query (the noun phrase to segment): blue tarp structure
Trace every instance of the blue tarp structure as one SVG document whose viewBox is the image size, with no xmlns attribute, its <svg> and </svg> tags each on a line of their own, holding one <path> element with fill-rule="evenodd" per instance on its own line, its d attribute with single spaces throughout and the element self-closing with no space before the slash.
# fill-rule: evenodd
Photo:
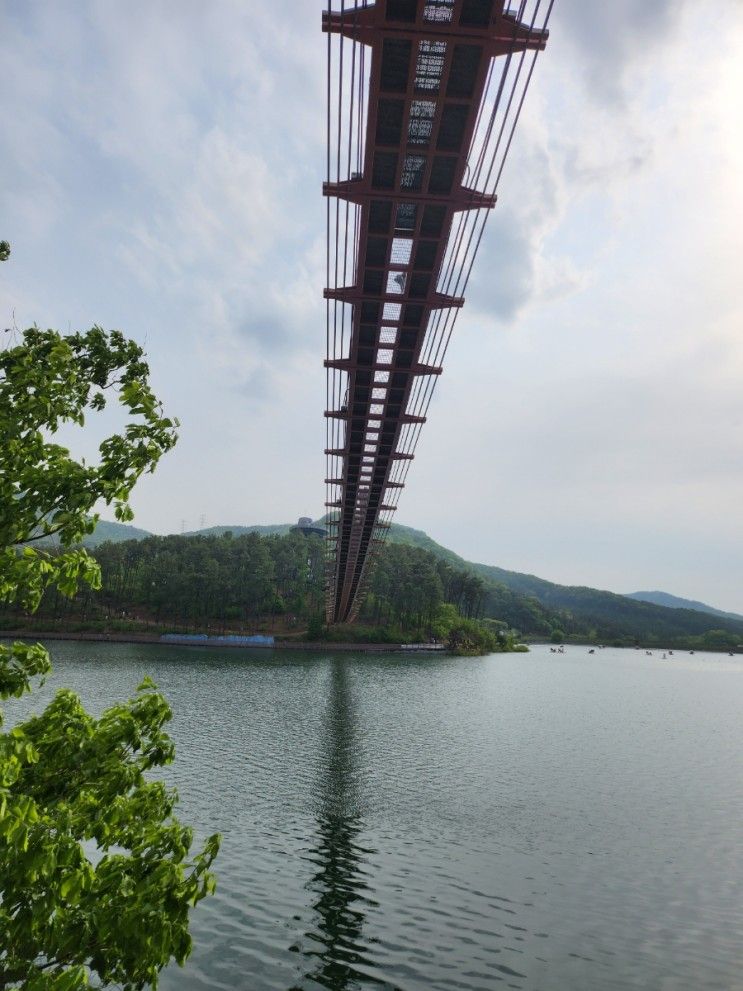
<svg viewBox="0 0 743 991">
<path fill-rule="evenodd" d="M 217 642 L 221 642 L 245 644 L 274 645 L 274 637 L 266 635 L 253 635 L 249 636 L 235 635 L 225 635 L 211 638 L 210 639 Z"/>
</svg>

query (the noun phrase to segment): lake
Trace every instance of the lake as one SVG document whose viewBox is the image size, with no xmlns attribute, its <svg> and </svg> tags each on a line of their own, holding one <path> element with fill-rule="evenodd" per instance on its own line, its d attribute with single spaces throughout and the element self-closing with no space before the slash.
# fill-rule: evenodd
<svg viewBox="0 0 743 991">
<path fill-rule="evenodd" d="M 404 991 L 490 991 L 497 987 L 549 991 L 632 989 L 672 991 L 743 988 L 743 657 L 678 653 L 672 659 L 635 650 L 568 648 L 563 656 L 538 646 L 529 653 L 478 658 L 259 651 L 57 642 L 50 644 L 56 672 L 40 695 L 69 684 L 94 711 L 131 693 L 144 674 L 152 675 L 171 703 L 178 758 L 166 772 L 181 794 L 180 817 L 202 836 L 220 830 L 224 843 L 216 865 L 218 892 L 194 912 L 195 950 L 187 966 L 163 973 L 164 991 L 398 988 Z M 5 706 L 10 722 L 22 704 Z"/>
</svg>

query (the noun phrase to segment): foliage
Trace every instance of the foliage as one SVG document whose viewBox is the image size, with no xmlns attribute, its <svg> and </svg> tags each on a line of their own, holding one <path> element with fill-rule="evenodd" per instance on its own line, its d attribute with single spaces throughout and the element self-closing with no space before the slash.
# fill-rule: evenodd
<svg viewBox="0 0 743 991">
<path fill-rule="evenodd" d="M 322 613 L 314 613 L 309 618 L 307 630 L 307 639 L 313 641 L 322 639 L 325 632 L 325 628 L 324 617 Z"/>
<path fill-rule="evenodd" d="M 147 781 L 146 772 L 173 760 L 173 744 L 162 728 L 172 713 L 152 682 L 145 680 L 132 700 L 106 710 L 98 720 L 86 713 L 75 693 L 62 689 L 43 713 L 0 736 L 3 811 L 0 817 L 0 929 L 4 951 L 0 957 L 0 983 L 39 991 L 86 988 L 90 971 L 104 984 L 115 982 L 125 988 L 156 987 L 158 971 L 173 958 L 183 964 L 191 949 L 188 921 L 189 908 L 215 888 L 209 868 L 218 848 L 218 836 L 210 837 L 203 851 L 188 859 L 192 833 L 172 816 L 176 793 L 159 782 Z M 95 844 L 97 863 L 87 857 L 85 844 Z M 41 663 L 46 652 L 38 645 L 32 649 Z"/>
<path fill-rule="evenodd" d="M 289 628 L 320 613 L 323 605 L 324 545 L 318 537 L 307 538 L 297 533 L 281 537 L 263 537 L 249 532 L 243 536 L 151 537 L 143 541 L 101 545 L 94 552 L 101 564 L 106 592 L 93 596 L 92 607 L 101 606 L 109 616 L 147 616 L 155 622 L 183 627 L 224 629 L 261 626 L 266 617 L 280 617 Z"/>
<path fill-rule="evenodd" d="M 172 713 L 152 682 L 145 680 L 131 700 L 92 718 L 71 691 L 61 690 L 43 713 L 0 733 L 0 987 L 21 987 L 29 991 L 76 991 L 94 981 L 130 989 L 157 984 L 158 971 L 173 958 L 181 964 L 189 954 L 188 910 L 214 888 L 210 869 L 220 838 L 211 836 L 203 850 L 190 858 L 191 832 L 173 817 L 176 792 L 146 778 L 149 771 L 173 760 L 173 744 L 163 729 Z M 0 600 L 34 611 L 46 591 L 72 597 L 82 584 L 93 590 L 100 588 L 100 565 L 76 544 L 95 527 L 94 505 L 100 500 L 113 507 L 118 520 L 131 519 L 128 497 L 134 484 L 175 442 L 175 423 L 165 418 L 147 383 L 148 370 L 139 347 L 119 333 L 94 329 L 67 337 L 32 327 L 0 357 Z M 129 416 L 124 430 L 102 442 L 97 466 L 74 460 L 68 450 L 50 440 L 63 423 L 84 424 L 86 412 L 104 409 L 107 390 L 114 390 Z M 41 644 L 0 645 L 0 700 L 18 698 L 31 689 L 32 680 L 50 673 L 49 655 Z M 59 550 L 38 545 L 53 535 L 60 541 Z"/>
<path fill-rule="evenodd" d="M 740 642 L 740 638 L 737 634 L 721 629 L 712 629 L 705 632 L 701 639 L 703 646 L 709 649 L 715 650 L 735 648 Z"/>
<path fill-rule="evenodd" d="M 172 536 L 101 545 L 92 550 L 102 570 L 103 590 L 84 590 L 71 604 L 52 590 L 42 603 L 39 621 L 49 630 L 64 618 L 69 629 L 104 619 L 110 628 L 115 623 L 138 619 L 160 626 L 205 630 L 263 630 L 276 621 L 284 630 L 302 629 L 315 638 L 334 636 L 323 629 L 324 587 L 324 545 L 321 538 L 295 533 L 275 537 L 249 533 L 238 536 Z M 362 610 L 359 627 L 371 631 L 369 640 L 384 639 L 384 629 L 394 641 L 426 638 L 432 620 L 443 600 L 452 601 L 463 614 L 475 611 L 481 580 L 456 571 L 426 552 L 412 548 L 391 546 L 383 548 L 372 581 L 372 590 Z M 339 640 L 365 638 L 363 630 L 343 627 L 336 632 Z"/>
<path fill-rule="evenodd" d="M 475 621 L 464 619 L 450 630 L 447 642 L 450 648 L 461 655 L 476 655 L 492 653 L 501 649 L 497 639 L 491 632 Z"/>
<path fill-rule="evenodd" d="M 449 648 L 462 655 L 476 655 L 520 649 L 516 642 L 515 631 L 509 630 L 505 624 L 491 620 L 477 620 L 463 617 L 452 604 L 444 604 L 439 608 L 431 632 L 438 641 L 446 643 Z"/>
<path fill-rule="evenodd" d="M 457 569 L 424 549 L 403 544 L 392 543 L 384 546 L 373 571 L 368 597 L 362 608 L 361 617 L 378 623 L 399 625 L 405 628 L 413 627 L 421 630 L 431 628 L 442 604 L 447 603 L 453 606 L 456 613 L 467 618 L 474 618 L 481 614 L 483 595 L 483 581 L 465 570 Z"/>
<path fill-rule="evenodd" d="M 564 631 L 565 642 L 617 643 L 623 645 L 662 643 L 680 648 L 699 649 L 711 623 L 728 631 L 730 647 L 722 644 L 715 649 L 736 649 L 743 643 L 743 622 L 734 616 L 716 616 L 712 622 L 708 614 L 688 608 L 670 608 L 590 588 L 560 586 L 535 577 L 489 566 L 468 563 L 421 532 L 393 523 L 387 543 L 381 550 L 380 566 L 397 545 L 426 552 L 428 562 L 437 568 L 444 598 L 457 599 L 460 609 L 471 617 L 500 621 L 532 640 L 549 640 L 555 627 Z M 256 625 L 282 616 L 293 630 L 308 622 L 312 608 L 321 609 L 322 589 L 308 577 L 304 604 L 295 608 L 283 601 L 273 614 L 269 603 L 262 615 L 233 600 L 228 610 L 200 609 L 195 593 L 191 605 L 182 604 L 178 610 L 163 607 L 158 618 L 143 611 L 142 622 L 114 613 L 113 604 L 101 611 L 101 598 L 92 594 L 69 610 L 59 597 L 53 606 L 42 606 L 44 629 L 114 629 L 116 623 L 127 629 L 146 629 L 150 620 L 176 622 L 184 626 L 207 623 L 213 626 L 240 624 Z M 362 611 L 362 621 L 380 627 L 399 625 L 393 615 L 398 608 L 382 590 L 381 601 L 376 603 L 372 593 Z M 285 536 L 292 527 L 288 524 L 265 527 L 232 527 L 234 538 L 251 534 Z M 121 541 L 129 529 L 118 524 L 101 523 L 93 536 L 84 538 L 87 546 L 105 536 Z M 217 538 L 226 528 L 218 527 L 184 538 L 154 538 L 172 541 Z M 16 610 L 15 618 L 0 615 L 0 626 L 17 629 L 24 623 Z M 415 612 L 407 601 L 402 609 L 406 627 L 416 624 Z M 439 570 L 439 562 L 451 568 L 456 581 L 448 583 L 446 568 Z M 411 582 L 400 582 L 393 576 L 393 584 L 398 592 Z M 398 558 L 406 569 L 415 559 Z M 428 586 L 436 599 L 436 582 Z M 468 586 L 466 577 L 477 579 Z M 413 588 L 410 602 L 418 595 Z"/>
<path fill-rule="evenodd" d="M 629 597 L 588 587 L 559 585 L 534 576 L 484 564 L 470 563 L 436 542 L 423 532 L 393 523 L 387 540 L 426 550 L 458 571 L 467 571 L 484 581 L 480 616 L 499 618 L 534 639 L 549 639 L 554 626 L 564 630 L 566 640 L 605 643 L 617 641 L 624 644 L 647 643 L 655 636 L 668 645 L 696 647 L 711 625 L 727 630 L 737 645 L 743 644 L 743 621 L 734 616 L 716 615 L 711 623 L 709 615 L 691 608 L 670 608 L 648 602 L 638 602 Z"/>
<path fill-rule="evenodd" d="M 94 327 L 90 331 L 65 337 L 53 330 L 27 329 L 20 342 L 0 353 L 0 436 L 4 437 L 0 458 L 0 601 L 17 602 L 31 611 L 37 607 L 45 588 L 54 585 L 65 595 L 73 595 L 80 582 L 99 587 L 98 566 L 85 550 L 73 546 L 94 530 L 98 517 L 93 511 L 99 500 L 113 507 L 117 519 L 128 522 L 133 516 L 127 500 L 139 476 L 154 469 L 162 455 L 176 443 L 175 422 L 163 416 L 161 407 L 147 384 L 148 369 L 141 348 L 118 332 Z M 97 465 L 74 459 L 68 450 L 50 439 L 63 424 L 84 425 L 87 411 L 99 412 L 107 406 L 107 390 L 112 390 L 130 417 L 122 433 L 113 433 L 99 445 L 100 459 Z M 55 534 L 66 553 L 54 555 L 37 545 Z"/>
</svg>

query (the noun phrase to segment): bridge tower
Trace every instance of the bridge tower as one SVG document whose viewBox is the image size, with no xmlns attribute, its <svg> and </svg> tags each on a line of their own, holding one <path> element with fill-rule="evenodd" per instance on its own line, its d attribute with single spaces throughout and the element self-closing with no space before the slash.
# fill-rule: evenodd
<svg viewBox="0 0 743 991">
<path fill-rule="evenodd" d="M 329 623 L 351 622 L 358 613 L 373 558 L 388 529 L 417 444 L 487 218 L 496 201 L 496 191 L 538 53 L 545 47 L 552 0 L 523 0 L 516 12 L 506 9 L 504 0 L 340 0 L 340 7 L 323 13 L 323 29 L 327 35 L 327 177 L 322 190 L 327 199 L 326 310 L 326 505 L 329 511 L 326 614 Z"/>
</svg>

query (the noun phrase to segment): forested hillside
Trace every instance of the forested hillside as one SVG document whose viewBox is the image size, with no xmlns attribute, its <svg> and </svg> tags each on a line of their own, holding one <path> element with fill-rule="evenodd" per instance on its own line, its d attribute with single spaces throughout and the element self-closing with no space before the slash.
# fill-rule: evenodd
<svg viewBox="0 0 743 991">
<path fill-rule="evenodd" d="M 321 539 L 294 533 L 262 533 L 245 527 L 246 532 L 156 537 L 102 544 L 92 549 L 102 568 L 104 592 L 88 592 L 71 603 L 56 594 L 44 600 L 36 619 L 37 628 L 78 625 L 115 629 L 135 624 L 186 630 L 269 631 L 294 635 L 320 627 L 324 604 L 324 545 Z M 418 531 L 394 525 L 373 572 L 358 623 L 370 638 L 415 639 L 440 633 L 443 607 L 451 607 L 463 621 L 487 620 L 492 628 L 511 629 L 532 638 L 730 648 L 743 642 L 743 623 L 691 610 L 672 609 L 593 589 L 557 585 L 534 577 L 467 562 Z M 6 629 L 24 619 L 7 611 L 0 618 Z"/>
<path fill-rule="evenodd" d="M 301 569 L 295 569 L 295 578 L 288 581 L 285 560 L 289 550 L 270 541 L 289 540 L 287 547 L 314 548 L 308 559 L 321 558 L 321 542 L 290 533 L 291 523 L 259 526 L 212 527 L 192 535 L 156 537 L 138 529 L 101 521 L 90 543 L 104 566 L 104 593 L 86 604 L 45 603 L 40 621 L 49 614 L 89 622 L 104 616 L 107 622 L 143 613 L 150 622 L 227 627 L 236 624 L 279 626 L 297 630 L 308 624 L 310 615 L 323 612 L 319 573 L 315 565 L 301 577 Z M 586 587 L 559 585 L 531 575 L 467 561 L 413 527 L 393 525 L 360 617 L 360 623 L 401 626 L 423 622 L 432 612 L 413 603 L 416 581 L 425 583 L 432 567 L 439 577 L 441 602 L 455 602 L 465 615 L 498 621 L 528 637 L 546 639 L 564 637 L 588 641 L 703 646 L 734 648 L 743 643 L 743 620 L 720 613 L 668 607 Z M 402 547 L 424 554 L 423 558 L 395 556 Z M 407 566 L 428 559 L 421 576 Z M 268 569 L 261 564 L 264 557 L 262 546 L 272 560 Z M 260 543 L 240 544 L 247 538 Z"/>
<path fill-rule="evenodd" d="M 589 587 L 560 585 L 534 576 L 487 565 L 467 561 L 438 544 L 422 531 L 394 524 L 389 535 L 390 540 L 425 549 L 454 567 L 472 572 L 484 581 L 482 615 L 505 618 L 527 634 L 540 635 L 556 624 L 566 635 L 607 642 L 636 640 L 646 643 L 696 643 L 701 646 L 736 646 L 743 643 L 743 620 L 717 612 L 713 615 L 692 609 L 672 608 Z M 705 638 L 711 631 L 715 636 Z"/>
<path fill-rule="evenodd" d="M 229 532 L 219 536 L 149 536 L 145 539 L 103 544 L 92 550 L 102 569 L 103 591 L 86 590 L 70 602 L 56 591 L 45 597 L 34 619 L 37 629 L 143 630 L 236 631 L 323 635 L 325 543 L 321 538 L 294 533 L 264 536 L 254 531 L 237 536 Z M 477 624 L 484 600 L 484 583 L 470 572 L 458 570 L 419 548 L 391 545 L 382 551 L 359 622 L 364 638 L 400 641 L 433 637 L 452 642 L 466 652 L 480 640 L 496 648 L 511 644 L 506 623 Z M 17 610 L 5 610 L 0 619 L 6 628 L 25 624 L 29 619 Z"/>
</svg>

